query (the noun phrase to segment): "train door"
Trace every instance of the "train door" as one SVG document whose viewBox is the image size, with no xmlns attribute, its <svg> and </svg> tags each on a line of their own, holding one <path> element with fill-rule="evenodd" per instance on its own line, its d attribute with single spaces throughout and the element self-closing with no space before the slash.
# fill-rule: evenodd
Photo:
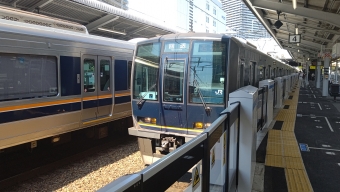
<svg viewBox="0 0 340 192">
<path fill-rule="evenodd" d="M 111 80 L 110 76 L 112 69 L 112 60 L 110 57 L 106 57 L 90 55 L 83 55 L 82 61 L 82 65 L 83 70 L 82 74 L 83 80 L 83 85 L 82 96 L 83 94 L 82 103 L 82 121 L 85 122 L 96 120 L 96 119 L 108 117 L 111 113 L 113 100 L 112 97 L 112 88 L 110 88 Z"/>
<path fill-rule="evenodd" d="M 188 60 L 188 55 L 184 54 L 179 54 L 175 55 L 171 54 L 164 54 L 162 57 L 162 68 L 161 72 L 162 80 L 162 92 L 161 97 L 162 109 L 162 120 L 165 127 L 165 131 L 174 131 L 172 130 L 167 130 L 171 127 L 187 128 L 187 112 L 186 110 L 187 102 L 185 98 L 187 98 L 187 90 L 185 74 L 186 72 L 185 68 L 186 68 Z"/>
<path fill-rule="evenodd" d="M 112 78 L 113 71 L 111 67 L 112 65 L 112 61 L 111 57 L 98 56 L 98 87 L 99 89 L 97 93 L 98 95 L 98 105 L 97 118 L 103 118 L 107 117 L 111 115 L 114 98 L 112 93 L 113 91 L 113 86 L 111 85 L 113 76 Z"/>
</svg>

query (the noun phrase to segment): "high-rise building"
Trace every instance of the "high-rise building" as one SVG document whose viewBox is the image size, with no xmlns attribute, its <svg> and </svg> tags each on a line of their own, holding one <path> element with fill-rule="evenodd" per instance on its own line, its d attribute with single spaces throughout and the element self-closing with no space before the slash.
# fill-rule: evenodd
<svg viewBox="0 0 340 192">
<path fill-rule="evenodd" d="M 222 3 L 218 0 L 129 0 L 129 11 L 141 14 L 145 17 L 153 21 L 165 24 L 166 25 L 175 27 L 184 32 L 192 31 L 197 32 L 222 33 L 225 33 L 226 27 L 225 13 L 222 9 Z"/>
<path fill-rule="evenodd" d="M 256 18 L 246 5 L 244 4 L 242 0 L 221 0 L 222 4 L 222 8 L 223 10 L 226 14 L 226 25 L 236 32 L 236 36 L 241 38 L 250 39 L 269 38 L 271 37 L 267 31 L 257 18 Z"/>
<path fill-rule="evenodd" d="M 128 0 L 99 0 L 101 1 L 116 7 L 119 8 L 123 9 L 124 10 L 128 10 Z"/>
</svg>

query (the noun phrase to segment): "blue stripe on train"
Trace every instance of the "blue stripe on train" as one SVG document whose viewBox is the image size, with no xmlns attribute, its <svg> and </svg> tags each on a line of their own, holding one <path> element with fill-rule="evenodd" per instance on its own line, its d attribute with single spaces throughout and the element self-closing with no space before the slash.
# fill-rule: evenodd
<svg viewBox="0 0 340 192">
<path fill-rule="evenodd" d="M 106 99 L 95 100 L 83 101 L 83 109 L 94 108 L 98 106 L 101 106 L 112 105 L 112 98 L 104 98 Z"/>
<path fill-rule="evenodd" d="M 94 108 L 95 108 L 99 105 L 98 104 L 97 100 L 91 100 L 87 101 L 83 101 L 83 109 Z"/>
<path fill-rule="evenodd" d="M 124 96 L 120 97 L 115 97 L 115 104 L 117 104 L 129 102 L 131 101 L 131 97 L 129 96 Z"/>
<path fill-rule="evenodd" d="M 50 106 L 27 109 L 14 111 L 4 112 L 0 113 L 0 124 L 2 123 L 6 123 L 16 121 L 34 118 L 41 117 L 58 114 L 81 110 L 81 105 L 80 101 L 75 103 L 71 103 L 59 105 Z"/>
<path fill-rule="evenodd" d="M 103 99 L 100 99 L 99 102 L 98 106 L 112 105 L 112 98 L 107 98 Z"/>
</svg>

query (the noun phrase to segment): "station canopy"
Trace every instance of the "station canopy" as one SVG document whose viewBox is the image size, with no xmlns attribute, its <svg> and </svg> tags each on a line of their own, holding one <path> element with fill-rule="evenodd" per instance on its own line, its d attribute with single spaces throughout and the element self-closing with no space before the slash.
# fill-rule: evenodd
<svg viewBox="0 0 340 192">
<path fill-rule="evenodd" d="M 37 13 L 48 16 L 75 22 L 85 26 L 90 34 L 123 40 L 129 40 L 137 38 L 148 38 L 171 33 L 182 32 L 184 31 L 177 31 L 173 26 L 172 28 L 164 25 L 164 24 L 151 21 L 140 16 L 97 0 L 0 0 L 0 5 L 18 9 L 25 11 Z"/>
<path fill-rule="evenodd" d="M 332 52 L 331 48 L 338 41 L 340 34 L 339 28 L 340 28 L 340 0 L 242 0 L 250 9 L 282 48 L 290 52 L 294 59 L 300 61 L 300 62 L 309 58 L 313 59 L 320 57 L 320 52 L 322 49 L 322 53 Z M 297 34 L 299 34 L 300 39 L 293 39 Z M 297 43 L 293 40 L 299 40 L 300 43 Z M 290 35 L 292 39 L 288 39 Z"/>
</svg>

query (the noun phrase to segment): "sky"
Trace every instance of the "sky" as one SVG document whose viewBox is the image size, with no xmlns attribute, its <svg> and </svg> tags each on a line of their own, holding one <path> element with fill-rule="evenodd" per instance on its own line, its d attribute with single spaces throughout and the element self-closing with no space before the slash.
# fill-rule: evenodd
<svg viewBox="0 0 340 192">
<path fill-rule="evenodd" d="M 167 7 L 173 6 L 171 2 L 176 0 L 149 0 L 145 1 L 141 0 L 129 0 L 128 8 L 129 6 L 129 12 L 139 15 L 141 15 L 145 18 L 154 21 L 158 23 L 166 24 L 167 26 L 172 28 L 176 28 L 176 21 L 170 19 L 176 17 L 171 17 L 171 13 L 166 12 Z M 267 54 L 269 52 L 273 56 L 280 59 L 283 58 L 287 59 L 291 59 L 291 57 L 287 51 L 283 49 L 282 50 L 272 37 L 271 39 L 253 39 L 255 40 L 248 39 L 249 42 L 255 45 L 257 49 Z M 165 20 L 171 21 L 169 23 L 165 23 Z M 142 13 L 146 11 L 148 13 Z M 204 1 L 206 0 L 201 0 Z M 218 1 L 222 2 L 219 0 Z"/>
</svg>

